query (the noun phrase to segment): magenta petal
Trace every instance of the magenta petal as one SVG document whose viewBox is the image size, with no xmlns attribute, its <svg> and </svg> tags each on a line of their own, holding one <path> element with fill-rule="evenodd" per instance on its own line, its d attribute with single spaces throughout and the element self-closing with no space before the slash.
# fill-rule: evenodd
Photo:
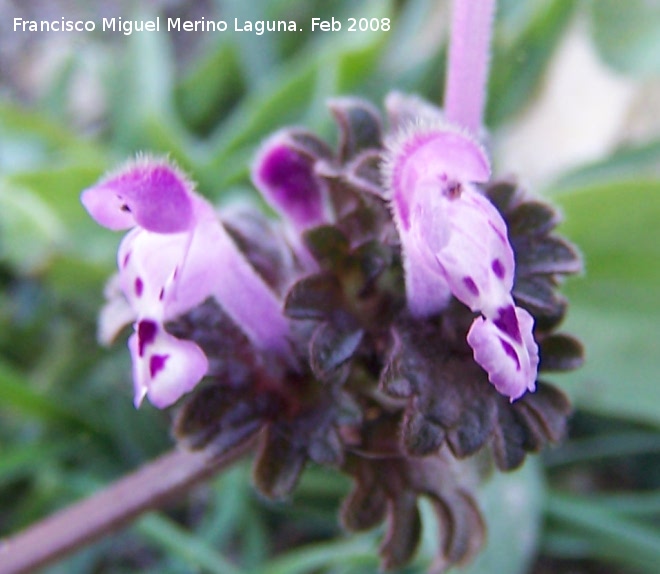
<svg viewBox="0 0 660 574">
<path fill-rule="evenodd" d="M 480 311 L 489 316 L 505 304 L 509 298 L 513 283 L 515 264 L 513 251 L 507 237 L 506 226 L 501 216 L 488 199 L 470 187 L 466 187 L 460 199 L 446 202 L 445 216 L 446 220 L 445 224 L 449 229 L 449 240 L 435 255 L 445 277 L 454 295 L 474 311 Z"/>
<path fill-rule="evenodd" d="M 392 143 L 388 163 L 392 210 L 402 245 L 408 306 L 413 316 L 427 316 L 443 309 L 450 293 L 472 310 L 483 315 L 475 320 L 468 334 L 468 342 L 473 348 L 475 361 L 485 369 L 497 390 L 513 399 L 520 397 L 525 391 L 534 389 L 538 362 L 538 349 L 533 337 L 533 318 L 525 311 L 515 307 L 511 295 L 515 271 L 514 253 L 508 239 L 507 227 L 500 213 L 473 184 L 489 178 L 488 159 L 479 145 L 468 136 L 449 127 L 431 129 L 422 127 Z"/>
<path fill-rule="evenodd" d="M 449 286 L 440 272 L 439 266 L 433 259 L 431 251 L 420 243 L 413 233 L 401 235 L 404 257 L 403 262 L 408 308 L 412 315 L 416 317 L 423 317 L 432 315 L 441 311 L 446 307 L 451 295 Z"/>
<path fill-rule="evenodd" d="M 209 363 L 200 348 L 194 342 L 177 339 L 165 332 L 162 324 L 189 311 L 209 298 L 214 298 L 257 347 L 280 353 L 293 365 L 294 361 L 288 339 L 289 323 L 283 314 L 282 303 L 253 267 L 228 234 L 212 206 L 192 191 L 192 185 L 175 169 L 165 162 L 146 159 L 129 163 L 123 170 L 84 192 L 82 198 L 84 204 L 99 222 L 113 228 L 134 227 L 123 240 L 118 253 L 119 283 L 127 305 L 110 307 L 108 312 L 125 311 L 138 318 L 136 333 L 129 341 L 133 362 L 136 406 L 147 396 L 158 407 L 168 406 L 194 387 L 206 372 Z M 115 321 L 106 316 L 103 323 L 108 337 L 125 321 L 125 313 Z"/>
<path fill-rule="evenodd" d="M 404 203 L 412 201 L 414 192 L 424 186 L 433 187 L 438 191 L 446 193 L 451 183 L 466 182 L 486 182 L 491 174 L 489 161 L 482 147 L 468 135 L 448 126 L 428 127 L 421 126 L 411 133 L 402 132 L 400 136 L 389 143 L 390 151 L 387 169 L 390 173 L 390 187 L 393 193 L 392 199 L 402 216 L 402 220 L 405 226 L 408 218 Z"/>
<path fill-rule="evenodd" d="M 433 194 L 452 197 L 460 193 L 462 184 L 470 182 L 484 182 L 490 177 L 489 161 L 483 149 L 469 136 L 449 128 L 434 128 L 427 130 L 421 127 L 418 131 L 408 134 L 390 143 L 390 152 L 387 163 L 387 168 L 395 217 L 400 230 L 404 232 L 410 229 L 413 206 L 425 200 L 419 196 Z"/>
<path fill-rule="evenodd" d="M 104 345 L 109 345 L 124 327 L 135 320 L 135 312 L 122 292 L 120 288 L 120 279 L 118 275 L 114 275 L 107 283 L 104 292 L 106 301 L 100 312 L 98 322 L 97 336 L 100 343 Z"/>
<path fill-rule="evenodd" d="M 289 219 L 297 229 L 302 229 L 323 223 L 325 219 L 324 197 L 325 189 L 321 179 L 315 175 L 313 158 L 297 149 L 286 131 L 275 133 L 262 146 L 252 167 L 252 179 L 254 184 L 268 203 L 277 211 Z"/>
<path fill-rule="evenodd" d="M 289 323 L 283 313 L 283 304 L 261 277 L 239 249 L 220 222 L 214 216 L 213 220 L 204 221 L 197 226 L 182 272 L 175 296 L 176 300 L 170 302 L 168 312 L 177 313 L 179 302 L 196 300 L 200 302 L 209 295 L 213 295 L 226 312 L 241 328 L 258 348 L 274 350 L 286 355 L 290 352 L 288 341 Z"/>
<path fill-rule="evenodd" d="M 524 341 L 519 342 L 502 330 L 490 319 L 479 317 L 473 322 L 467 337 L 468 342 L 473 350 L 475 360 L 488 374 L 490 381 L 500 393 L 510 397 L 512 401 L 522 396 L 525 392 L 534 390 L 539 359 L 538 354 L 538 347 L 533 337 L 533 319 L 529 313 L 523 309 L 516 307 L 515 312 L 518 325 Z"/>
<path fill-rule="evenodd" d="M 196 200 L 195 213 L 195 226 L 190 232 L 174 234 L 158 234 L 138 228 L 129 233 L 121 244 L 118 257 L 122 290 L 139 315 L 160 317 L 165 321 L 183 314 L 212 296 L 257 347 L 289 353 L 287 337 L 289 330 L 288 320 L 284 317 L 281 302 L 252 266 L 230 237 L 212 207 L 202 200 Z"/>
<path fill-rule="evenodd" d="M 84 191 L 81 196 L 81 201 L 84 207 L 96 222 L 105 227 L 115 231 L 119 230 L 128 229 L 135 225 L 135 218 L 131 212 L 127 211 L 124 207 L 125 203 L 120 197 L 97 185 Z"/>
<path fill-rule="evenodd" d="M 204 353 L 195 343 L 178 339 L 167 333 L 160 325 L 153 340 L 144 345 L 141 357 L 138 335 L 132 335 L 129 340 L 129 347 L 132 357 L 135 394 L 134 401 L 138 408 L 146 395 L 157 408 L 169 407 L 183 395 L 191 391 L 205 375 L 208 368 L 208 361 Z"/>
<path fill-rule="evenodd" d="M 480 216 L 481 205 L 463 208 L 463 195 L 472 191 L 470 182 L 487 180 L 490 173 L 488 158 L 482 148 L 470 137 L 447 126 L 426 128 L 422 126 L 412 133 L 404 133 L 389 144 L 390 151 L 386 160 L 386 171 L 391 193 L 391 206 L 403 248 L 407 298 L 410 311 L 417 316 L 429 315 L 442 309 L 448 301 L 448 281 L 452 279 L 445 271 L 436 256 L 451 243 L 454 231 L 463 224 L 471 225 L 476 216 L 478 223 L 487 218 Z M 464 233 L 478 233 L 481 229 L 470 227 Z M 457 214 L 459 221 L 452 221 Z M 450 248 L 448 254 L 456 252 Z M 457 287 L 450 285 L 452 291 Z"/>
<path fill-rule="evenodd" d="M 159 234 L 136 228 L 127 235 L 120 245 L 118 253 L 118 264 L 122 289 L 129 302 L 141 315 L 149 315 L 164 316 L 166 311 L 165 295 L 173 293 L 173 285 L 186 256 L 186 252 L 191 240 L 190 233 L 168 234 Z M 190 300 L 188 301 L 179 301 L 179 309 L 188 310 L 201 301 Z"/>
<path fill-rule="evenodd" d="M 193 186 L 178 170 L 166 161 L 147 158 L 140 158 L 126 164 L 123 168 L 107 177 L 94 186 L 84 191 L 81 197 L 81 201 L 90 214 L 98 223 L 113 230 L 124 229 L 137 225 L 147 230 L 160 233 L 175 233 L 189 229 L 193 224 Z"/>
</svg>

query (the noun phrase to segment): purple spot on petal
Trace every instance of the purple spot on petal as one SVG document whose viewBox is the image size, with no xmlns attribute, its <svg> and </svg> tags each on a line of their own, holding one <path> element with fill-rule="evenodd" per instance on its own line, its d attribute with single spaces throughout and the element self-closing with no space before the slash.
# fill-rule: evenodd
<svg viewBox="0 0 660 574">
<path fill-rule="evenodd" d="M 515 361 L 516 365 L 516 370 L 520 370 L 521 365 L 519 359 L 515 350 L 506 340 L 500 339 L 501 346 L 507 355 Z"/>
<path fill-rule="evenodd" d="M 131 209 L 130 208 L 127 204 L 122 204 L 120 208 L 123 212 L 131 213 Z"/>
<path fill-rule="evenodd" d="M 471 277 L 467 276 L 466 275 L 463 279 L 464 284 L 471 293 L 475 296 L 479 296 L 479 291 L 478 287 L 475 282 Z"/>
<path fill-rule="evenodd" d="M 460 181 L 452 180 L 448 180 L 442 187 L 442 192 L 444 196 L 451 200 L 457 199 L 461 196 L 462 190 L 462 185 Z"/>
<path fill-rule="evenodd" d="M 134 286 L 136 295 L 139 297 L 142 295 L 144 286 L 143 282 L 139 276 L 135 280 Z"/>
<path fill-rule="evenodd" d="M 149 367 L 150 371 L 150 375 L 152 379 L 161 371 L 165 368 L 166 362 L 170 355 L 154 355 L 150 358 Z"/>
<path fill-rule="evenodd" d="M 159 294 L 159 301 L 163 301 L 165 292 L 165 289 L 163 288 L 161 288 Z"/>
<path fill-rule="evenodd" d="M 499 279 L 503 279 L 505 275 L 505 269 L 500 259 L 497 258 L 492 261 L 491 266 L 492 269 L 495 274 Z"/>
<path fill-rule="evenodd" d="M 518 323 L 514 307 L 512 304 L 507 307 L 501 308 L 498 311 L 498 316 L 493 322 L 498 328 L 519 343 L 522 343 L 522 340 Z"/>
<path fill-rule="evenodd" d="M 129 250 L 124 257 L 123 259 L 122 266 L 124 269 L 128 264 L 130 259 L 131 253 Z"/>
<path fill-rule="evenodd" d="M 144 356 L 144 351 L 146 346 L 154 342 L 158 331 L 158 326 L 155 322 L 148 320 L 143 320 L 138 323 L 137 331 L 138 339 L 138 349 L 140 358 Z"/>
</svg>

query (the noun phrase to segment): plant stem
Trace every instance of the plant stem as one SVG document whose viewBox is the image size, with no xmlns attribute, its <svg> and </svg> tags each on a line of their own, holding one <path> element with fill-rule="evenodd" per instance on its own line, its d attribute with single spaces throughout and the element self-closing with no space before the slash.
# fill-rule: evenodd
<svg viewBox="0 0 660 574">
<path fill-rule="evenodd" d="M 0 574 L 18 574 L 31 572 L 124 526 L 142 513 L 159 507 L 190 489 L 194 485 L 214 475 L 248 452 L 256 441 L 251 440 L 219 457 L 209 449 L 197 451 L 173 450 L 113 483 L 103 490 L 56 513 L 10 538 L 0 541 Z"/>
<path fill-rule="evenodd" d="M 479 136 L 482 125 L 482 119 L 485 102 L 490 53 L 490 44 L 496 0 L 454 0 L 452 4 L 452 14 L 444 109 L 448 121 L 468 129 L 474 136 Z"/>
</svg>

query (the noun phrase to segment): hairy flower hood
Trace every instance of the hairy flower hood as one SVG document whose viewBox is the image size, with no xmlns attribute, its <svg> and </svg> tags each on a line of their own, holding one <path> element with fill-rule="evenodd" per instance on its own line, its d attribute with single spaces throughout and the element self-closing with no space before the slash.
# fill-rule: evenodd
<svg viewBox="0 0 660 574">
<path fill-rule="evenodd" d="M 275 350 L 285 355 L 289 353 L 287 340 L 288 324 L 280 310 L 281 304 L 232 241 L 211 205 L 193 190 L 193 186 L 178 170 L 165 160 L 143 157 L 131 162 L 82 193 L 81 202 L 99 223 L 113 230 L 132 228 L 122 242 L 118 254 L 120 287 L 136 317 L 135 333 L 129 341 L 134 367 L 135 402 L 138 406 L 146 395 L 158 407 L 168 406 L 194 387 L 207 372 L 208 362 L 202 350 L 193 342 L 180 340 L 167 333 L 164 326 L 166 322 L 199 305 L 209 297 L 215 298 L 258 347 Z"/>
<path fill-rule="evenodd" d="M 420 317 L 437 313 L 446 307 L 450 293 L 481 316 L 475 320 L 467 336 L 476 360 L 489 374 L 489 379 L 501 393 L 515 400 L 528 390 L 534 390 L 538 360 L 538 349 L 532 334 L 533 319 L 526 311 L 515 306 L 511 293 L 515 270 L 514 254 L 508 239 L 506 225 L 500 214 L 477 186 L 490 178 L 489 160 L 483 148 L 465 132 L 448 124 L 421 123 L 403 129 L 389 141 L 385 172 L 392 210 L 402 245 L 408 303 L 411 314 Z"/>
</svg>

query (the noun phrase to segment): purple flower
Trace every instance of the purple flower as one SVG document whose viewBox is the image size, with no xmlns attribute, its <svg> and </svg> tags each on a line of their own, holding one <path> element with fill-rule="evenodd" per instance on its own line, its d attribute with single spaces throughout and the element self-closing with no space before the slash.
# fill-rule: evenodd
<svg viewBox="0 0 660 574">
<path fill-rule="evenodd" d="M 164 324 L 200 304 L 210 297 L 214 297 L 257 347 L 276 351 L 289 358 L 290 350 L 287 338 L 289 326 L 281 310 L 281 303 L 238 249 L 225 230 L 212 206 L 193 191 L 193 185 L 167 161 L 140 157 L 83 192 L 81 201 L 96 221 L 113 230 L 134 227 L 121 243 L 118 254 L 119 285 L 136 318 L 135 334 L 128 340 L 133 362 L 136 407 L 146 395 L 159 408 L 169 406 L 198 383 L 208 370 L 208 361 L 201 349 L 193 342 L 180 340 L 165 331 Z"/>
<path fill-rule="evenodd" d="M 467 340 L 473 350 L 475 361 L 487 371 L 491 382 L 499 392 L 514 400 L 535 387 L 538 362 L 538 348 L 533 337 L 533 318 L 523 309 L 516 307 L 511 294 L 515 269 L 514 254 L 508 239 L 506 224 L 499 213 L 474 185 L 488 181 L 490 174 L 489 160 L 485 152 L 473 137 L 481 135 L 491 31 L 496 0 L 454 0 L 446 86 L 444 116 L 421 107 L 417 119 L 405 123 L 416 103 L 400 96 L 390 100 L 390 106 L 397 112 L 399 136 L 390 142 L 386 168 L 394 218 L 400 235 L 403 253 L 408 305 L 412 315 L 423 317 L 441 311 L 446 305 L 451 294 L 475 312 L 481 313 L 469 330 Z"/>
<path fill-rule="evenodd" d="M 306 132 L 285 129 L 275 133 L 263 143 L 255 159 L 252 169 L 252 181 L 269 205 L 292 224 L 298 232 L 327 221 L 325 202 L 326 189 L 323 182 L 315 173 L 315 150 L 305 149 L 304 145 L 296 140 L 296 135 L 301 139 L 306 137 Z"/>
<path fill-rule="evenodd" d="M 511 293 L 515 268 L 513 252 L 508 240 L 506 225 L 498 211 L 474 184 L 487 181 L 490 175 L 489 161 L 483 149 L 470 136 L 451 126 L 439 124 L 404 131 L 389 144 L 387 177 L 393 214 L 401 238 L 409 309 L 414 316 L 426 316 L 440 311 L 446 306 L 450 293 L 475 312 L 481 313 L 470 329 L 467 339 L 473 349 L 475 360 L 488 372 L 490 380 L 499 391 L 514 400 L 528 390 L 534 390 L 538 361 L 538 349 L 532 335 L 533 319 L 526 311 L 515 306 Z"/>
</svg>

